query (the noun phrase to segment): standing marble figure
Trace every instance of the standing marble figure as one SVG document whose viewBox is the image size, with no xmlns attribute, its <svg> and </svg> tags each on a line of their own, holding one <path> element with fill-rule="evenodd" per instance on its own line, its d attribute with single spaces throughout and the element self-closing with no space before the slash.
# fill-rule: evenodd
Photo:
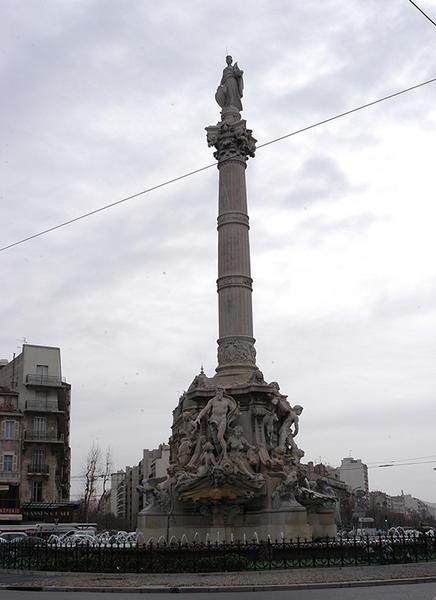
<svg viewBox="0 0 436 600">
<path fill-rule="evenodd" d="M 208 401 L 206 405 L 200 412 L 194 422 L 197 426 L 205 415 L 210 415 L 208 422 L 212 435 L 216 447 L 221 449 L 223 458 L 227 456 L 227 444 L 224 436 L 225 436 L 229 423 L 229 416 L 236 411 L 237 406 L 233 398 L 224 394 L 224 389 L 221 387 L 217 387 L 216 395 Z"/>
<path fill-rule="evenodd" d="M 238 66 L 237 61 L 233 66 L 232 64 L 233 60 L 231 56 L 227 56 L 226 59 L 227 66 L 224 68 L 222 78 L 220 84 L 217 89 L 215 96 L 216 101 L 221 108 L 232 107 L 242 112 L 242 106 L 241 99 L 243 96 L 243 71 Z"/>
</svg>

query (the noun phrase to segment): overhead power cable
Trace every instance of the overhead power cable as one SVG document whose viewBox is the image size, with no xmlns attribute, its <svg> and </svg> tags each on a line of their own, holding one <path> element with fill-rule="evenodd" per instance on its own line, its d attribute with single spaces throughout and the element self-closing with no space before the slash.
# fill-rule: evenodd
<svg viewBox="0 0 436 600">
<path fill-rule="evenodd" d="M 84 214 L 32 235 L 10 244 L 4 247 L 0 248 L 0 252 L 41 236 L 65 226 L 86 218 L 93 215 L 140 196 L 190 176 L 205 170 L 215 165 L 217 163 L 213 163 L 161 183 L 129 196 Z"/>
<path fill-rule="evenodd" d="M 378 465 L 381 463 L 393 463 L 415 461 L 427 459 L 432 458 L 436 458 L 436 455 L 426 455 L 428 456 L 416 457 L 409 458 L 403 459 L 395 459 L 391 460 L 379 461 L 367 462 L 368 466 L 373 465 Z"/>
<path fill-rule="evenodd" d="M 216 165 L 216 163 L 212 163 L 163 182 L 151 187 L 76 217 L 19 240 L 0 248 L 1 252 L 76 222 L 130 200 L 146 194 L 208 169 Z M 322 120 L 266 142 L 257 146 L 257 150 L 325 124 L 398 96 L 417 89 L 436 81 L 436 77 L 428 80 L 364 104 L 352 109 Z"/>
<path fill-rule="evenodd" d="M 425 18 L 427 18 L 436 28 L 436 23 L 432 18 L 431 20 L 430 16 L 425 13 L 413 0 L 409 0 L 409 1 L 418 11 L 422 13 Z"/>
<path fill-rule="evenodd" d="M 257 149 L 267 146 L 282 140 L 293 136 L 338 119 L 374 105 L 416 89 L 436 81 L 436 77 L 432 79 L 391 94 L 383 97 L 350 110 L 341 113 L 295 131 L 284 135 L 257 146 Z"/>
<path fill-rule="evenodd" d="M 436 459 L 436 455 L 428 455 L 426 456 L 416 457 L 403 459 L 399 459 L 380 461 L 366 462 L 368 463 L 361 463 L 366 465 L 368 469 L 389 467 L 396 466 L 419 465 L 422 464 L 431 464 L 436 463 L 436 460 L 429 461 L 425 459 Z M 335 467 L 343 471 L 354 471 L 361 465 L 353 466 L 341 466 Z M 420 462 L 413 462 L 418 461 Z"/>
<path fill-rule="evenodd" d="M 413 466 L 419 465 L 436 464 L 436 459 L 431 461 L 407 462 L 392 462 L 388 463 L 376 464 L 367 465 L 367 468 L 372 470 L 373 469 L 401 466 L 415 465 Z M 358 469 L 351 467 L 342 467 L 340 466 L 336 468 L 342 472 L 349 471 L 355 471 Z"/>
<path fill-rule="evenodd" d="M 382 468 L 391 467 L 402 466 L 415 465 L 428 464 L 432 464 L 436 463 L 436 461 L 424 461 L 420 462 L 415 462 L 395 463 L 390 463 L 377 465 L 369 466 L 367 467 L 372 469 L 375 468 Z"/>
</svg>

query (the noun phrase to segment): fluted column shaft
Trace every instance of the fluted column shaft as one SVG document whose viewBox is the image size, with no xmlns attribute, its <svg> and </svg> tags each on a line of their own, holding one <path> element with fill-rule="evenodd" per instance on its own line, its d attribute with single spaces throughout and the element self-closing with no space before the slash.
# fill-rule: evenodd
<svg viewBox="0 0 436 600">
<path fill-rule="evenodd" d="M 219 338 L 239 335 L 253 337 L 253 332 L 251 292 L 252 294 L 252 283 L 250 267 L 249 231 L 249 220 L 247 212 L 245 177 L 245 165 L 242 161 L 234 160 L 226 160 L 219 165 L 219 204 L 218 227 L 218 278 L 217 282 L 219 298 Z"/>
<path fill-rule="evenodd" d="M 249 155 L 254 156 L 255 141 L 251 136 L 251 131 L 246 129 L 245 121 L 239 120 L 231 124 L 224 120 L 215 127 L 207 128 L 209 145 L 213 145 L 218 149 L 213 155 L 218 159 L 219 179 L 218 243 L 218 276 L 217 283 L 219 312 L 218 373 L 250 371 L 256 368 L 253 332 L 252 301 L 252 283 L 250 265 L 249 229 L 245 175 L 246 163 Z"/>
</svg>

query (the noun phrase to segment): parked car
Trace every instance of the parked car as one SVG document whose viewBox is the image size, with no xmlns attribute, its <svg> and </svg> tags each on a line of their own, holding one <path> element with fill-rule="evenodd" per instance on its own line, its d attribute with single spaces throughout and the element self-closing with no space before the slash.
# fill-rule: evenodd
<svg viewBox="0 0 436 600">
<path fill-rule="evenodd" d="M 15 542 L 20 541 L 28 537 L 28 535 L 24 532 L 4 532 L 0 534 L 0 539 L 1 539 L 7 542 Z"/>
<path fill-rule="evenodd" d="M 15 541 L 15 542 L 19 541 L 20 545 L 35 547 L 35 546 L 44 547 L 47 545 L 47 541 L 44 538 L 32 535 L 29 535 L 25 537 Z"/>
</svg>

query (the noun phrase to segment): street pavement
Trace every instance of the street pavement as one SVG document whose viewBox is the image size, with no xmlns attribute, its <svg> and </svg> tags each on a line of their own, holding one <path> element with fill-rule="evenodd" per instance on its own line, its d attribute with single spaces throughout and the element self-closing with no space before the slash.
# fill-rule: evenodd
<svg viewBox="0 0 436 600">
<path fill-rule="evenodd" d="M 181 600 L 212 600 L 214 596 L 218 596 L 217 600 L 354 600 L 436 600 L 436 583 L 427 583 L 409 584 L 327 589 L 276 591 L 241 592 L 214 592 L 178 593 L 177 597 Z M 157 593 L 93 592 L 65 592 L 53 591 L 49 592 L 25 591 L 20 590 L 14 591 L 0 590 L 0 600 L 140 600 L 174 600 L 174 593 Z"/>
</svg>

